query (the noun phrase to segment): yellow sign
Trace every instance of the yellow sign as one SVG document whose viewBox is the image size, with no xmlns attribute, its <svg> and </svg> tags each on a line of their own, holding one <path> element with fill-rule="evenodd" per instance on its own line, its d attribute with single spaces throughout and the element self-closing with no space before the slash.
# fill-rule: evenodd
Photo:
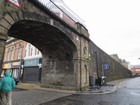
<svg viewBox="0 0 140 105">
<path fill-rule="evenodd" d="M 11 67 L 11 63 L 6 63 L 8 64 L 3 64 L 3 69 L 10 69 Z"/>
</svg>

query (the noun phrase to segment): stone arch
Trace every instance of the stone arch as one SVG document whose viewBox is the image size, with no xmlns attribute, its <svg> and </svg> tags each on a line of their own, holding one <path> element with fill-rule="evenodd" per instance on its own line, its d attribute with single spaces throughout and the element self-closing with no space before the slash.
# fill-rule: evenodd
<svg viewBox="0 0 140 105">
<path fill-rule="evenodd" d="M 42 76 L 42 85 L 44 86 L 48 86 L 57 85 L 65 87 L 67 86 L 70 87 L 75 87 L 76 85 L 76 74 L 75 74 L 77 66 L 75 63 L 74 59 L 78 58 L 77 47 L 75 39 L 74 41 L 74 36 L 72 32 L 63 25 L 55 20 L 54 20 L 49 17 L 45 16 L 41 16 L 41 15 L 29 12 L 20 11 L 18 12 L 12 12 L 5 14 L 4 15 L 2 19 L 0 21 L 0 33 L 5 35 L 6 36 L 10 36 L 24 40 L 32 44 L 38 48 L 42 53 L 43 57 Z M 51 68 L 50 65 L 54 65 Z M 46 50 L 49 49 L 49 51 Z"/>
</svg>

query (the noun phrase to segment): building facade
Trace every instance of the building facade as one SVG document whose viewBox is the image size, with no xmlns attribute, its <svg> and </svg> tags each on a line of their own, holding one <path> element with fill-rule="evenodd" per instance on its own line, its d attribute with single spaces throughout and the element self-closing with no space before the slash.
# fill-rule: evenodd
<svg viewBox="0 0 140 105">
<path fill-rule="evenodd" d="M 140 76 L 140 65 L 131 65 L 131 71 L 133 76 Z"/>
<path fill-rule="evenodd" d="M 40 75 L 41 69 L 40 71 L 41 65 L 41 59 L 42 55 L 41 55 L 40 51 L 31 44 L 26 42 L 26 41 L 21 40 L 10 37 L 9 37 L 7 41 L 6 42 L 5 52 L 4 54 L 3 65 L 2 70 L 3 68 L 3 72 L 4 74 L 5 70 L 9 70 L 10 71 L 13 78 L 17 78 L 21 80 L 22 81 L 38 81 L 36 82 L 40 81 Z"/>
</svg>

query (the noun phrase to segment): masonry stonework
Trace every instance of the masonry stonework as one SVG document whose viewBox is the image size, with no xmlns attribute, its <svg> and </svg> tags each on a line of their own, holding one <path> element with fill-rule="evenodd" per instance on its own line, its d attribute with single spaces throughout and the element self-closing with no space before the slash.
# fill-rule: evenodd
<svg viewBox="0 0 140 105">
<path fill-rule="evenodd" d="M 45 87 L 59 88 L 63 89 L 63 88 L 67 89 L 78 90 L 83 88 L 84 87 L 88 86 L 89 63 L 88 59 L 89 37 L 88 31 L 85 27 L 78 23 L 77 22 L 77 27 L 72 27 L 70 26 L 62 20 L 60 19 L 52 13 L 46 8 L 45 8 L 40 4 L 33 0 L 20 0 L 21 6 L 21 8 L 18 8 L 8 2 L 4 0 L 1 0 L 0 3 L 1 10 L 0 11 L 0 38 L 3 40 L 0 40 L 1 44 L 1 49 L 4 49 L 4 44 L 6 40 L 7 36 L 9 36 L 24 40 L 32 44 L 38 48 L 41 52 L 43 57 L 42 60 L 42 66 L 41 85 Z M 0 58 L 1 62 L 3 58 L 3 54 L 4 50 L 1 50 L 1 54 Z"/>
<path fill-rule="evenodd" d="M 0 50 L 0 62 L 1 64 L 3 57 L 5 42 L 8 36 L 9 36 L 24 40 L 30 43 L 36 47 L 41 51 L 42 55 L 42 63 L 41 80 L 41 84 L 43 87 L 60 88 L 60 89 L 81 90 L 89 86 L 89 76 L 93 76 L 96 78 L 101 75 L 102 65 L 107 63 L 111 67 L 104 72 L 106 76 L 108 81 L 123 78 L 130 77 L 130 72 L 124 67 L 114 60 L 107 54 L 94 44 L 89 38 L 89 34 L 87 29 L 83 25 L 79 23 L 75 23 L 73 27 L 55 15 L 45 7 L 36 0 L 20 0 L 21 6 L 19 9 L 5 0 L 0 0 Z M 2 68 L 1 65 L 0 63 L 0 69 Z"/>
<path fill-rule="evenodd" d="M 110 81 L 119 79 L 130 78 L 132 75 L 130 70 L 122 65 L 118 62 L 115 60 L 101 49 L 94 43 L 91 40 L 90 42 L 90 55 L 91 53 L 90 60 L 90 76 L 92 76 L 96 79 L 99 77 L 97 76 L 101 77 L 102 75 L 102 65 L 107 64 L 109 65 L 109 68 L 104 70 L 104 74 L 107 78 L 107 81 Z"/>
</svg>

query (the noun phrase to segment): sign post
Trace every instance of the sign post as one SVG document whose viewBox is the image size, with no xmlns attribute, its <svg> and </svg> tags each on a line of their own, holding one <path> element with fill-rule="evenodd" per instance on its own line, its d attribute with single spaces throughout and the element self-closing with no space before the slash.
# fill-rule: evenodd
<svg viewBox="0 0 140 105">
<path fill-rule="evenodd" d="M 109 64 L 103 64 L 102 67 L 102 76 L 104 76 L 104 70 L 109 68 Z"/>
</svg>

